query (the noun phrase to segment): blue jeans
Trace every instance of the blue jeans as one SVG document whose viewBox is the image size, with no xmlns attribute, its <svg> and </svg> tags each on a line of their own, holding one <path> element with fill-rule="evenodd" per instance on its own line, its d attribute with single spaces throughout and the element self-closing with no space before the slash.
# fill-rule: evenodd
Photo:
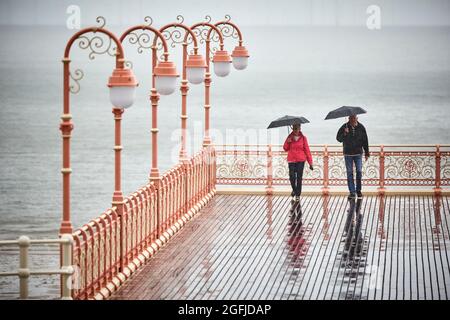
<svg viewBox="0 0 450 320">
<path fill-rule="evenodd" d="M 345 155 L 345 161 L 347 176 L 347 180 L 348 186 L 350 193 L 361 192 L 362 167 L 362 155 Z M 355 187 L 355 183 L 353 173 L 353 163 L 355 164 L 356 170 L 356 190 Z"/>
</svg>

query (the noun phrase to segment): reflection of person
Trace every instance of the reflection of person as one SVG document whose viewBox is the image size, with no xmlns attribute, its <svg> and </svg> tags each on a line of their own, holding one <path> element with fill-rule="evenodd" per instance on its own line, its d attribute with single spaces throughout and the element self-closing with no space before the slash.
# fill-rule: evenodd
<svg viewBox="0 0 450 320">
<path fill-rule="evenodd" d="M 369 150 L 368 139 L 365 127 L 360 123 L 359 123 L 356 115 L 349 116 L 349 121 L 343 125 L 338 131 L 336 139 L 343 144 L 343 150 L 345 161 L 347 176 L 348 187 L 350 193 L 349 198 L 355 198 L 355 192 L 359 198 L 362 197 L 361 189 L 362 169 L 362 154 L 364 150 L 366 161 L 369 157 Z M 353 175 L 353 163 L 356 168 L 356 189 Z"/>
<path fill-rule="evenodd" d="M 302 262 L 302 258 L 305 254 L 305 248 L 306 240 L 304 237 L 305 230 L 303 226 L 302 219 L 302 210 L 299 202 L 292 202 L 290 210 L 291 214 L 289 222 L 288 237 L 288 244 L 289 250 L 292 255 L 291 260 L 293 267 L 301 267 Z"/>
<path fill-rule="evenodd" d="M 295 197 L 295 201 L 299 201 L 302 189 L 302 183 L 303 173 L 305 161 L 309 162 L 310 169 L 313 170 L 313 165 L 312 158 L 307 139 L 302 133 L 300 129 L 300 124 L 293 124 L 293 131 L 289 135 L 286 140 L 283 146 L 284 151 L 288 152 L 287 158 L 289 169 L 289 176 L 292 189 L 291 196 Z"/>
<path fill-rule="evenodd" d="M 349 200 L 350 206 L 348 212 L 344 230 L 345 237 L 344 254 L 347 258 L 352 259 L 355 255 L 359 256 L 361 254 L 363 243 L 363 237 L 361 229 L 362 221 L 361 207 L 362 199 L 358 199 L 356 202 L 353 198 Z"/>
</svg>

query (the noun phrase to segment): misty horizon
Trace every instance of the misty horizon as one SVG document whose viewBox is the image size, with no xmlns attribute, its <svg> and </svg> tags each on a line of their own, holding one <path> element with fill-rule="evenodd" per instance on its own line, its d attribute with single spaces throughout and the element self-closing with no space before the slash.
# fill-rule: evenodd
<svg viewBox="0 0 450 320">
<path fill-rule="evenodd" d="M 298 1 L 284 0 L 274 2 L 270 0 L 256 1 L 245 1 L 229 0 L 225 2 L 194 0 L 189 2 L 181 1 L 173 1 L 169 2 L 160 0 L 148 2 L 143 0 L 125 1 L 116 0 L 108 1 L 66 0 L 48 0 L 44 1 L 32 0 L 1 0 L 0 5 L 0 25 L 20 25 L 65 26 L 69 15 L 66 11 L 69 6 L 74 5 L 80 7 L 82 27 L 95 24 L 95 18 L 100 15 L 105 17 L 109 25 L 130 25 L 143 23 L 143 18 L 148 15 L 152 17 L 155 25 L 176 21 L 176 15 L 183 15 L 187 24 L 203 20 L 206 15 L 210 15 L 213 21 L 221 20 L 228 14 L 242 26 L 365 26 L 369 15 L 366 11 L 369 6 L 374 5 L 379 7 L 381 11 L 381 26 L 450 26 L 450 0 L 436 0 L 432 1 L 418 0 L 397 0 L 393 1 L 383 0 L 315 0 L 302 0 Z"/>
</svg>

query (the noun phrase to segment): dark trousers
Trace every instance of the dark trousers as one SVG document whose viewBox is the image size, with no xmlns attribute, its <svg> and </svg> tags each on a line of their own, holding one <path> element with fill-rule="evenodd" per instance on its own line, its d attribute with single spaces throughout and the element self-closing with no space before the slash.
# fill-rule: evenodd
<svg viewBox="0 0 450 320">
<path fill-rule="evenodd" d="M 302 187 L 302 181 L 303 173 L 305 162 L 290 162 L 289 164 L 288 162 L 289 170 L 289 176 L 292 189 L 295 196 L 299 196 L 301 195 Z"/>
</svg>

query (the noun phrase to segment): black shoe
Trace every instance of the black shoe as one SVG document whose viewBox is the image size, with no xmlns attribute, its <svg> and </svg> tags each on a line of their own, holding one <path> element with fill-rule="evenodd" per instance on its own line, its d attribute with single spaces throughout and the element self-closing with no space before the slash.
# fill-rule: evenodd
<svg viewBox="0 0 450 320">
<path fill-rule="evenodd" d="M 298 202 L 300 201 L 300 196 L 295 196 L 295 201 Z"/>
<path fill-rule="evenodd" d="M 293 190 L 291 193 L 291 197 L 294 197 L 295 196 L 295 192 Z"/>
<path fill-rule="evenodd" d="M 356 198 L 355 193 L 350 193 L 348 197 L 348 200 L 351 200 Z"/>
<path fill-rule="evenodd" d="M 358 191 L 357 193 L 357 197 L 360 199 L 362 199 L 363 195 L 362 195 L 361 191 Z"/>
</svg>

